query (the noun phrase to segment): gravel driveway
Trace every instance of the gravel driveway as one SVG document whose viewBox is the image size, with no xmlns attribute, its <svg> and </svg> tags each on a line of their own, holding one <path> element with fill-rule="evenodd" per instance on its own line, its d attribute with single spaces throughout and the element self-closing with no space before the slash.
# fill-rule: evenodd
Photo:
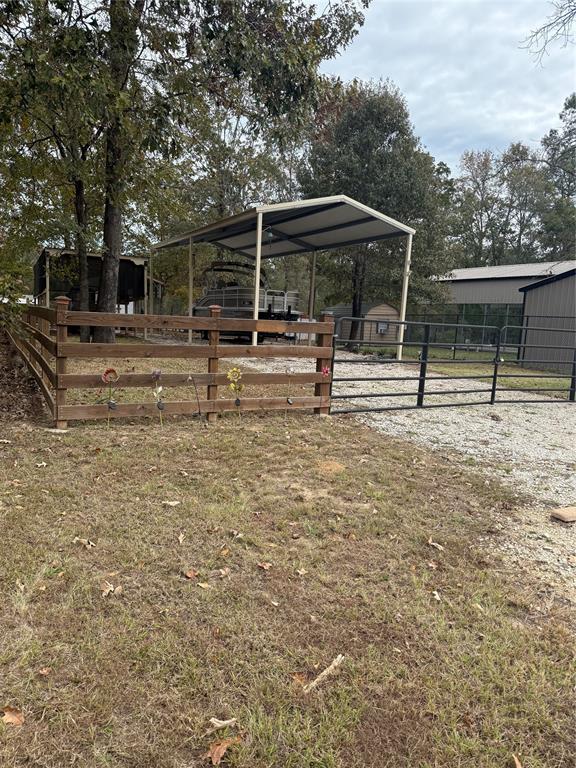
<svg viewBox="0 0 576 768">
<path fill-rule="evenodd" d="M 537 404 L 521 402 L 534 396 L 515 391 L 499 395 L 514 403 L 366 413 L 354 414 L 355 418 L 383 433 L 406 439 L 451 456 L 453 460 L 468 466 L 472 465 L 490 478 L 496 478 L 514 489 L 520 497 L 527 494 L 534 500 L 529 509 L 521 506 L 513 525 L 503 525 L 506 534 L 500 545 L 514 562 L 524 568 L 534 564 L 554 583 L 564 585 L 563 593 L 576 600 L 576 524 L 566 525 L 551 521 L 548 511 L 550 507 L 576 505 L 576 405 L 556 400 Z M 339 351 L 339 358 L 350 357 L 350 362 L 337 363 L 335 377 L 417 376 L 417 366 L 381 363 L 376 366 L 357 362 L 357 356 Z M 460 394 L 433 397 L 434 390 L 490 388 L 486 380 L 427 382 L 426 402 L 462 402 L 487 399 L 488 395 Z M 334 384 L 333 394 L 360 394 L 374 392 L 417 391 L 417 382 L 342 382 Z M 308 370 L 314 366 L 314 362 L 297 358 L 286 360 L 251 360 L 249 366 L 267 371 Z M 416 398 L 412 397 L 374 398 L 334 401 L 335 408 L 413 404 Z M 239 360 L 238 365 L 246 365 L 246 360 Z"/>
</svg>

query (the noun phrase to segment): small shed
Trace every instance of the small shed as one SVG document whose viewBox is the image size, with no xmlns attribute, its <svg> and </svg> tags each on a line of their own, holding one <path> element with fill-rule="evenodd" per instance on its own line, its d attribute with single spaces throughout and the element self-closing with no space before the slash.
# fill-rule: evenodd
<svg viewBox="0 0 576 768">
<path fill-rule="evenodd" d="M 553 370 L 569 374 L 576 358 L 576 267 L 525 286 L 519 289 L 523 296 L 523 345 L 520 350 L 520 356 L 525 365 L 536 368 Z"/>
<path fill-rule="evenodd" d="M 37 304 L 50 305 L 57 295 L 67 295 L 71 300 L 71 309 L 79 309 L 78 253 L 73 250 L 63 249 L 43 248 L 34 266 L 34 297 Z M 146 259 L 137 257 L 122 256 L 120 260 L 117 303 L 136 312 L 143 312 L 147 297 Z M 102 262 L 101 254 L 89 253 L 88 258 L 88 274 L 90 310 L 96 310 Z M 153 281 L 154 296 L 158 302 L 162 297 L 162 285 L 160 281 Z"/>
<path fill-rule="evenodd" d="M 388 343 L 393 343 L 397 341 L 400 316 L 398 309 L 387 303 L 382 301 L 375 303 L 362 303 L 361 316 L 363 320 L 358 337 L 358 342 L 380 342 L 384 345 Z M 350 339 L 352 321 L 348 319 L 352 317 L 352 304 L 339 304 L 331 307 L 327 307 L 324 311 L 333 313 L 337 326 L 337 332 L 341 339 Z"/>
</svg>

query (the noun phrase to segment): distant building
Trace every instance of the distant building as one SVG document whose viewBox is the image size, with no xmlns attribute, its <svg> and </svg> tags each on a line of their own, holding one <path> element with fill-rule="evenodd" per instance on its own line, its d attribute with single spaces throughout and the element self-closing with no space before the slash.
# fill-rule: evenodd
<svg viewBox="0 0 576 768">
<path fill-rule="evenodd" d="M 57 296 L 64 295 L 71 299 L 71 309 L 79 309 L 78 255 L 75 250 L 43 248 L 34 266 L 34 299 L 37 304 L 48 305 L 52 304 Z M 144 311 L 147 278 L 146 271 L 146 259 L 137 257 L 121 256 L 119 270 L 117 308 L 138 313 Z M 88 254 L 89 310 L 95 310 L 97 305 L 102 259 L 101 254 Z M 153 280 L 155 303 L 161 301 L 163 285 L 160 281 Z"/>
<path fill-rule="evenodd" d="M 471 323 L 483 325 L 521 325 L 523 296 L 520 290 L 528 285 L 565 272 L 576 267 L 576 261 L 543 262 L 457 269 L 445 276 L 434 278 L 447 286 L 449 295 L 448 304 L 452 306 L 459 322 Z"/>
<path fill-rule="evenodd" d="M 366 322 L 361 323 L 358 341 L 371 342 L 391 343 L 397 340 L 398 325 L 394 321 L 399 321 L 399 311 L 393 306 L 384 302 L 377 303 L 362 303 L 361 316 Z M 339 304 L 331 307 L 327 307 L 324 311 L 332 313 L 337 324 L 337 332 L 342 339 L 350 339 L 351 327 L 351 321 L 345 318 L 352 318 L 352 304 Z"/>
<path fill-rule="evenodd" d="M 569 374 L 575 361 L 576 345 L 576 267 L 521 287 L 519 292 L 523 299 L 523 345 L 520 350 L 520 357 L 529 367 L 557 370 L 563 373 Z"/>
</svg>

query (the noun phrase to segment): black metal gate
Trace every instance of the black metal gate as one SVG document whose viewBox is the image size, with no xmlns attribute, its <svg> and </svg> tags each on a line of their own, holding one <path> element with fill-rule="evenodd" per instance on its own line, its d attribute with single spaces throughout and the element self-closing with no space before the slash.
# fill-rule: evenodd
<svg viewBox="0 0 576 768">
<path fill-rule="evenodd" d="M 542 327 L 531 329 L 519 326 L 502 327 L 444 323 L 402 322 L 394 320 L 342 317 L 337 320 L 335 329 L 331 395 L 331 413 L 353 413 L 505 403 L 574 403 L 576 399 L 576 332 Z"/>
</svg>

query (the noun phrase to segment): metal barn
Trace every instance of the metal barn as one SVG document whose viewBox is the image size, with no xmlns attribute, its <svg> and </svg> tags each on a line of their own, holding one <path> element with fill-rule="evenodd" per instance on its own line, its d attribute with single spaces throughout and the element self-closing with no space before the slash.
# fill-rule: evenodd
<svg viewBox="0 0 576 768">
<path fill-rule="evenodd" d="M 523 326 L 524 346 L 522 350 L 522 358 L 525 365 L 567 373 L 575 363 L 576 333 L 576 267 L 520 288 L 520 293 L 523 297 Z"/>
<path fill-rule="evenodd" d="M 521 325 L 523 297 L 520 289 L 529 285 L 565 272 L 576 267 L 576 260 L 552 262 L 542 262 L 456 269 L 446 276 L 435 278 L 448 288 L 448 304 L 455 308 L 458 321 L 483 325 L 495 325 L 499 327 L 506 325 Z"/>
</svg>

